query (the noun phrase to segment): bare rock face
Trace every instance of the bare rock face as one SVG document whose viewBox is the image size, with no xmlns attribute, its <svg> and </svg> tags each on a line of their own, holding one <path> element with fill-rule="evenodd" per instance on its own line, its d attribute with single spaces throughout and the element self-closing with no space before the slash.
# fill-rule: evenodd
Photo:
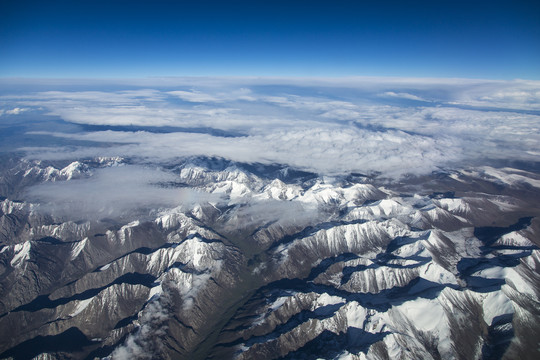
<svg viewBox="0 0 540 360">
<path fill-rule="evenodd" d="M 169 167 L 178 179 L 174 186 L 204 194 L 198 201 L 148 211 L 142 216 L 74 220 L 65 214 L 50 213 L 21 197 L 27 188 L 45 182 L 84 181 L 97 169 L 124 163 L 122 159 L 90 160 L 59 164 L 19 161 L 2 171 L 0 213 L 0 357 L 19 359 L 154 359 L 266 359 L 285 358 L 402 359 L 537 358 L 540 333 L 540 271 L 538 189 L 518 183 L 489 192 L 491 178 L 468 171 L 432 178 L 421 192 L 415 184 L 383 184 L 374 179 L 333 179 L 329 182 L 310 174 L 278 178 L 281 173 L 222 161 L 205 165 L 203 158 Z"/>
</svg>

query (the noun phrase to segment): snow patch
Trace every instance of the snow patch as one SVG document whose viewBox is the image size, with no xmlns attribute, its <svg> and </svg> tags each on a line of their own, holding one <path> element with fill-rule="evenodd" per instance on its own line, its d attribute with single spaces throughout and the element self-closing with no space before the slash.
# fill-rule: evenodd
<svg viewBox="0 0 540 360">
<path fill-rule="evenodd" d="M 444 309 L 437 299 L 431 300 L 429 299 L 419 298 L 414 300 L 405 302 L 398 306 L 393 306 L 392 311 L 398 311 L 403 314 L 404 317 L 413 321 L 415 328 L 424 331 L 440 331 L 440 330 L 448 327 L 446 316 Z"/>
<path fill-rule="evenodd" d="M 105 265 L 101 267 L 100 267 L 98 271 L 104 271 L 108 269 L 110 267 L 112 263 L 109 263 Z"/>
<path fill-rule="evenodd" d="M 73 248 L 71 252 L 71 260 L 73 260 L 77 257 L 87 244 L 88 238 L 86 238 L 74 244 Z"/>
<path fill-rule="evenodd" d="M 73 311 L 73 312 L 68 315 L 71 317 L 73 317 L 77 315 L 83 311 L 90 303 L 94 298 L 92 297 L 93 298 L 86 299 L 78 302 L 77 306 L 76 307 Z"/>
<path fill-rule="evenodd" d="M 160 284 L 151 288 L 148 296 L 148 300 L 150 300 L 155 297 L 159 297 L 163 292 L 163 289 L 161 283 Z"/>
<path fill-rule="evenodd" d="M 29 259 L 30 255 L 29 254 L 31 247 L 31 243 L 30 241 L 26 241 L 23 243 L 14 245 L 14 256 L 11 261 L 10 263 L 12 267 L 20 267 L 25 261 Z"/>
<path fill-rule="evenodd" d="M 512 302 L 504 293 L 503 291 L 496 291 L 488 294 L 485 298 L 483 302 L 483 314 L 484 320 L 487 324 L 491 326 L 495 317 L 508 314 L 513 314 L 514 310 Z"/>
</svg>

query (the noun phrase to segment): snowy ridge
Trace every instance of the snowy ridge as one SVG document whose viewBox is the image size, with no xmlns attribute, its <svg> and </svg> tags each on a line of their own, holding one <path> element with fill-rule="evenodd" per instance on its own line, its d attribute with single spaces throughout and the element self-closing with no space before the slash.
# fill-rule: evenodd
<svg viewBox="0 0 540 360">
<path fill-rule="evenodd" d="M 282 181 L 278 179 L 274 179 L 271 183 L 264 187 L 261 193 L 254 196 L 259 199 L 285 200 L 292 200 L 300 196 L 303 192 L 300 186 L 296 185 L 287 185 Z"/>
<path fill-rule="evenodd" d="M 89 239 L 88 238 L 84 238 L 84 239 L 74 244 L 71 256 L 71 260 L 73 260 L 78 257 L 85 247 L 86 246 Z"/>
<path fill-rule="evenodd" d="M 90 229 L 90 222 L 76 223 L 72 221 L 68 221 L 60 224 L 47 225 L 43 225 L 35 230 L 34 229 L 30 232 L 31 236 L 36 237 L 47 237 L 47 236 L 56 238 L 61 239 L 71 240 L 71 241 L 84 238 L 88 233 Z"/>
<path fill-rule="evenodd" d="M 17 244 L 13 246 L 13 256 L 10 262 L 11 266 L 14 267 L 21 267 L 24 263 L 24 262 L 28 260 L 30 256 L 31 242 L 27 241 L 21 244 Z M 5 249 L 2 249 L 2 253 L 3 251 Z"/>
<path fill-rule="evenodd" d="M 5 200 L 0 201 L 1 210 L 4 216 L 5 215 L 12 214 L 16 212 L 20 212 L 25 210 L 29 208 L 29 205 L 25 203 L 21 202 L 15 202 L 8 199 L 3 199 Z"/>
<path fill-rule="evenodd" d="M 318 177 L 266 178 L 259 167 L 257 175 L 242 167 L 216 161 L 205 167 L 200 160 L 170 168 L 178 180 L 170 182 L 170 189 L 189 187 L 203 195 L 197 204 L 180 203 L 149 210 L 146 218 L 64 221 L 34 214 L 31 204 L 1 200 L 3 238 L 10 240 L 0 250 L 0 272 L 7 274 L 0 285 L 7 290 L 0 302 L 0 337 L 8 339 L 7 328 L 15 333 L 0 351 L 5 351 L 38 336 L 57 336 L 74 327 L 113 358 L 137 346 L 159 357 L 188 359 L 199 353 L 200 342 L 214 334 L 217 340 L 206 348 L 210 357 L 229 359 L 318 357 L 327 359 L 450 358 L 486 357 L 493 352 L 517 358 L 536 345 L 534 338 L 540 331 L 535 321 L 540 303 L 540 254 L 535 233 L 539 230 L 534 210 L 535 199 L 530 186 L 517 178 L 503 194 L 487 192 L 501 187 L 501 181 L 486 173 L 454 172 L 444 179 L 458 185 L 456 191 L 429 191 L 414 193 L 415 185 L 393 188 L 391 184 L 363 183 L 347 179 Z M 124 159 L 93 159 L 57 169 L 57 179 L 90 175 L 95 168 L 123 164 Z M 28 176 L 53 181 L 42 171 L 33 170 L 29 163 Z M 462 188 L 472 176 L 483 193 Z M 528 177 L 527 173 L 502 169 L 506 173 Z"/>
<path fill-rule="evenodd" d="M 512 351 L 517 351 L 518 343 L 509 343 L 513 329 L 512 318 L 519 325 L 539 302 L 538 283 L 537 246 L 530 240 L 531 232 L 527 230 L 507 231 L 496 229 L 497 239 L 487 241 L 486 234 L 477 239 L 474 223 L 485 221 L 486 213 L 510 212 L 519 207 L 512 198 L 501 196 L 468 197 L 464 198 L 418 196 L 403 198 L 385 191 L 369 192 L 367 197 L 376 200 L 364 204 L 362 191 L 350 196 L 352 189 L 321 183 L 316 184 L 292 197 L 274 196 L 269 198 L 335 207 L 345 211 L 345 223 L 337 221 L 294 236 L 272 250 L 272 261 L 266 272 L 272 291 L 278 294 L 270 303 L 256 305 L 262 295 L 255 296 L 247 308 L 256 307 L 249 313 L 241 312 L 231 324 L 244 323 L 245 329 L 234 335 L 229 331 L 222 332 L 223 349 L 234 343 L 232 357 L 238 359 L 258 357 L 271 358 L 271 352 L 291 359 L 310 353 L 312 347 L 317 347 L 319 337 L 331 345 L 314 353 L 323 358 L 383 359 L 388 358 L 458 358 L 471 353 L 481 356 L 497 346 L 496 341 L 506 341 Z M 466 339 L 454 329 L 476 311 L 483 317 L 484 324 L 468 325 L 472 334 Z M 335 297 L 336 302 L 317 305 L 316 297 Z M 497 259 L 501 254 L 517 261 L 509 266 Z M 488 328 L 493 338 L 485 339 L 482 328 Z M 304 289 L 316 289 L 316 292 L 298 292 Z M 248 322 L 249 314 L 258 315 Z M 295 279 L 287 283 L 282 278 Z"/>
<path fill-rule="evenodd" d="M 198 186 L 222 182 L 226 182 L 242 184 L 251 189 L 260 189 L 262 182 L 257 176 L 245 172 L 235 166 L 230 166 L 221 171 L 210 171 L 206 168 L 196 165 L 188 164 L 180 170 L 179 175 L 180 179 L 194 186 Z"/>
<path fill-rule="evenodd" d="M 513 186 L 518 186 L 524 184 L 528 184 L 536 188 L 540 188 L 540 179 L 532 174 L 527 172 L 510 168 L 497 169 L 490 167 L 483 167 L 480 173 L 481 175 L 489 177 L 508 185 Z"/>
<path fill-rule="evenodd" d="M 64 168 L 58 169 L 52 166 L 40 167 L 41 164 L 39 163 L 25 171 L 23 177 L 29 177 L 36 178 L 46 182 L 64 181 L 74 179 L 76 179 L 89 174 L 89 168 L 86 164 L 76 161 L 71 163 Z"/>
</svg>

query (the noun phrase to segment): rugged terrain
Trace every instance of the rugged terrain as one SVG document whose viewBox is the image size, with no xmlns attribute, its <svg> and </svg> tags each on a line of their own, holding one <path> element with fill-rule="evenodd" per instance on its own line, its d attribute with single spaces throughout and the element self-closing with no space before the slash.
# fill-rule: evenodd
<svg viewBox="0 0 540 360">
<path fill-rule="evenodd" d="M 120 216 L 85 218 L 27 200 L 29 189 L 42 184 L 75 182 L 91 178 L 99 170 L 133 166 L 129 158 L 96 158 L 73 161 L 36 161 L 13 157 L 1 159 L 0 201 L 0 358 L 81 359 L 89 358 L 238 359 L 337 359 L 536 359 L 540 354 L 540 206 L 540 175 L 509 167 L 484 167 L 452 170 L 443 169 L 428 176 L 412 177 L 396 181 L 359 174 L 330 178 L 277 165 L 250 165 L 213 158 L 188 158 L 162 167 L 176 179 L 154 185 L 189 193 L 174 207 L 135 209 Z"/>
</svg>

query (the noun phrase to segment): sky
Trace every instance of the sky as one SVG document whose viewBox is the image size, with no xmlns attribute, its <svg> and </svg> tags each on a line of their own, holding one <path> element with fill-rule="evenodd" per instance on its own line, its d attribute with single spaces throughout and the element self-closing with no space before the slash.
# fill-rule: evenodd
<svg viewBox="0 0 540 360">
<path fill-rule="evenodd" d="M 66 161 L 119 157 L 131 164 L 119 171 L 111 167 L 88 178 L 35 188 L 32 200 L 60 204 L 71 203 L 71 194 L 87 194 L 86 205 L 75 204 L 86 216 L 107 204 L 119 213 L 139 205 L 131 200 L 135 192 L 148 194 L 139 204 L 171 206 L 169 190 L 154 189 L 178 163 L 191 158 L 219 158 L 242 164 L 276 165 L 336 179 L 354 172 L 390 180 L 479 166 L 507 166 L 536 171 L 540 168 L 540 37 L 539 4 L 516 1 L 369 1 L 270 1 L 193 1 L 0 1 L 0 7 L 0 152 L 24 152 L 26 161 Z M 137 181 L 114 181 L 120 177 Z"/>
<path fill-rule="evenodd" d="M 448 1 L 444 0 L 422 1 L 214 1 L 140 1 L 134 0 L 52 1 L 4 0 L 0 4 L 0 77 L 55 78 L 139 78 L 159 76 L 372 76 L 505 79 L 540 79 L 540 1 Z"/>
</svg>

